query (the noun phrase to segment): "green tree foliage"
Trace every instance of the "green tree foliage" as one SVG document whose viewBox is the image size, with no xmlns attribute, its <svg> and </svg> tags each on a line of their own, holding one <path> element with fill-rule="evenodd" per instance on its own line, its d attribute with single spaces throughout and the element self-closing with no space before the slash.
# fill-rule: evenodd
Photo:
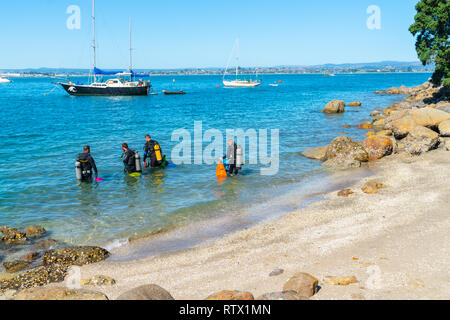
<svg viewBox="0 0 450 320">
<path fill-rule="evenodd" d="M 415 23 L 410 26 L 409 30 L 416 38 L 416 49 L 419 58 L 424 65 L 435 62 L 435 71 L 432 77 L 432 83 L 437 86 L 442 83 L 446 86 L 450 86 L 450 43 L 449 39 L 450 29 L 450 0 L 420 0 L 416 6 L 417 13 L 415 17 Z"/>
</svg>

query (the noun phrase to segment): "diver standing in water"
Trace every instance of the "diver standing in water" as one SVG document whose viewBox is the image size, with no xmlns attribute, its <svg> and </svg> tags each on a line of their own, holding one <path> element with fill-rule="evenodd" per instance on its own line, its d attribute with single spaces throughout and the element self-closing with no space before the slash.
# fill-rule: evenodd
<svg viewBox="0 0 450 320">
<path fill-rule="evenodd" d="M 124 170 L 129 174 L 130 174 L 143 171 L 141 169 L 140 158 L 138 153 L 134 151 L 129 148 L 127 143 L 123 143 L 122 146 L 123 153 L 122 155 L 124 166 Z"/>
<path fill-rule="evenodd" d="M 224 161 L 228 167 L 228 173 L 231 175 L 236 175 L 238 174 L 238 170 L 236 164 L 237 146 L 233 139 L 231 139 L 227 141 L 227 148 L 226 155 L 223 157 Z"/>
<path fill-rule="evenodd" d="M 84 152 L 80 154 L 79 153 L 76 163 L 76 175 L 78 180 L 83 181 L 91 181 L 92 179 L 92 171 L 96 172 L 95 173 L 95 176 L 97 179 L 98 175 L 98 171 L 94 160 L 90 153 L 90 146 L 87 145 L 83 147 Z"/>
<path fill-rule="evenodd" d="M 145 140 L 146 140 L 146 144 L 144 146 L 144 165 L 147 167 L 156 168 L 154 167 L 159 167 L 163 164 L 164 160 L 164 158 L 162 154 L 162 150 L 158 142 L 154 140 L 152 140 L 150 135 L 146 135 Z M 147 158 L 149 158 L 151 162 L 147 163 L 147 162 Z"/>
</svg>

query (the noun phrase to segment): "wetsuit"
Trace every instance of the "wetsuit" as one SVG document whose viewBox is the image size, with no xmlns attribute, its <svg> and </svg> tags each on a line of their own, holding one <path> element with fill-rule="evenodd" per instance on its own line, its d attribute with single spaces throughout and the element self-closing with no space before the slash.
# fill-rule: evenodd
<svg viewBox="0 0 450 320">
<path fill-rule="evenodd" d="M 135 152 L 132 150 L 129 149 L 124 152 L 124 157 L 123 161 L 125 169 L 125 171 L 129 173 L 130 174 L 136 172 L 136 163 Z"/>
<path fill-rule="evenodd" d="M 228 145 L 227 148 L 227 152 L 223 159 L 227 159 L 228 169 L 228 173 L 231 174 L 236 174 L 238 173 L 238 169 L 236 167 L 236 160 L 237 146 L 234 142 L 232 145 Z"/>
<path fill-rule="evenodd" d="M 92 171 L 96 172 L 95 173 L 95 177 L 98 177 L 98 171 L 94 160 L 90 153 L 80 153 L 77 160 L 81 164 L 82 176 L 82 180 L 91 180 L 92 178 Z"/>
<path fill-rule="evenodd" d="M 147 158 L 150 158 L 150 164 L 149 162 L 150 167 L 157 167 L 161 166 L 162 162 L 162 160 L 158 161 L 157 158 L 155 150 L 155 146 L 158 145 L 160 148 L 160 146 L 158 142 L 154 140 L 149 140 L 144 146 L 144 160 L 143 160 L 145 163 Z M 162 157 L 162 149 L 160 149 L 161 155 Z"/>
</svg>

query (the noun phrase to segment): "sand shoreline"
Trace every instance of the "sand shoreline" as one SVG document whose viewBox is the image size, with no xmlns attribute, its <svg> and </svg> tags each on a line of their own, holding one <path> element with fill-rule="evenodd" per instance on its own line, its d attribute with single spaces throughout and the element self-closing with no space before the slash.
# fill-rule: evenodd
<svg viewBox="0 0 450 320">
<path fill-rule="evenodd" d="M 443 179 L 443 172 L 449 172 L 450 158 L 447 151 L 436 150 L 414 157 L 403 153 L 394 155 L 369 164 L 376 176 L 366 178 L 351 187 L 355 193 L 348 198 L 337 197 L 336 192 L 327 193 L 324 200 L 312 204 L 308 207 L 291 213 L 276 221 L 272 221 L 237 232 L 210 243 L 205 243 L 195 248 L 128 262 L 106 261 L 82 267 L 82 279 L 100 274 L 114 278 L 118 283 L 110 287 L 87 287 L 104 293 L 113 300 L 126 291 L 143 284 L 157 284 L 169 291 L 177 299 L 203 299 L 215 292 L 223 290 L 238 290 L 251 292 L 255 297 L 268 292 L 281 291 L 284 283 L 296 272 L 307 272 L 319 278 L 321 289 L 312 299 L 448 299 L 450 295 L 448 267 L 450 263 L 447 248 L 450 238 L 448 231 L 450 226 L 450 189 Z M 342 276 L 355 276 L 360 282 L 347 286 L 332 286 L 321 281 L 327 275 Z M 374 179 L 389 186 L 374 195 L 364 194 L 360 189 L 364 181 Z M 284 273 L 275 277 L 269 277 L 269 273 L 276 268 L 285 269 Z"/>
</svg>

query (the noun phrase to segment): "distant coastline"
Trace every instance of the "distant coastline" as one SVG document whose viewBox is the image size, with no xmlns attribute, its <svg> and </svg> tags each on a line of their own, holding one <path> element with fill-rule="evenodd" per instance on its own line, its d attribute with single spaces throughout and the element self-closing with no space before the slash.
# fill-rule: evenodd
<svg viewBox="0 0 450 320">
<path fill-rule="evenodd" d="M 263 75 L 267 75 L 312 74 L 350 74 L 373 73 L 427 73 L 435 71 L 433 65 L 424 66 L 419 62 L 407 62 L 385 61 L 386 62 L 362 63 L 340 64 L 330 64 L 307 66 L 286 66 L 264 67 L 255 67 L 239 68 L 239 74 L 250 75 L 256 74 Z M 25 69 L 0 69 L 0 73 L 7 77 L 36 77 L 77 76 L 89 76 L 89 69 L 61 68 L 27 68 Z M 180 68 L 176 69 L 139 69 L 134 71 L 147 74 L 154 76 L 164 76 L 168 75 L 173 76 L 202 75 L 222 75 L 226 72 L 224 68 Z M 234 74 L 234 70 L 228 70 L 227 74 Z"/>
</svg>

